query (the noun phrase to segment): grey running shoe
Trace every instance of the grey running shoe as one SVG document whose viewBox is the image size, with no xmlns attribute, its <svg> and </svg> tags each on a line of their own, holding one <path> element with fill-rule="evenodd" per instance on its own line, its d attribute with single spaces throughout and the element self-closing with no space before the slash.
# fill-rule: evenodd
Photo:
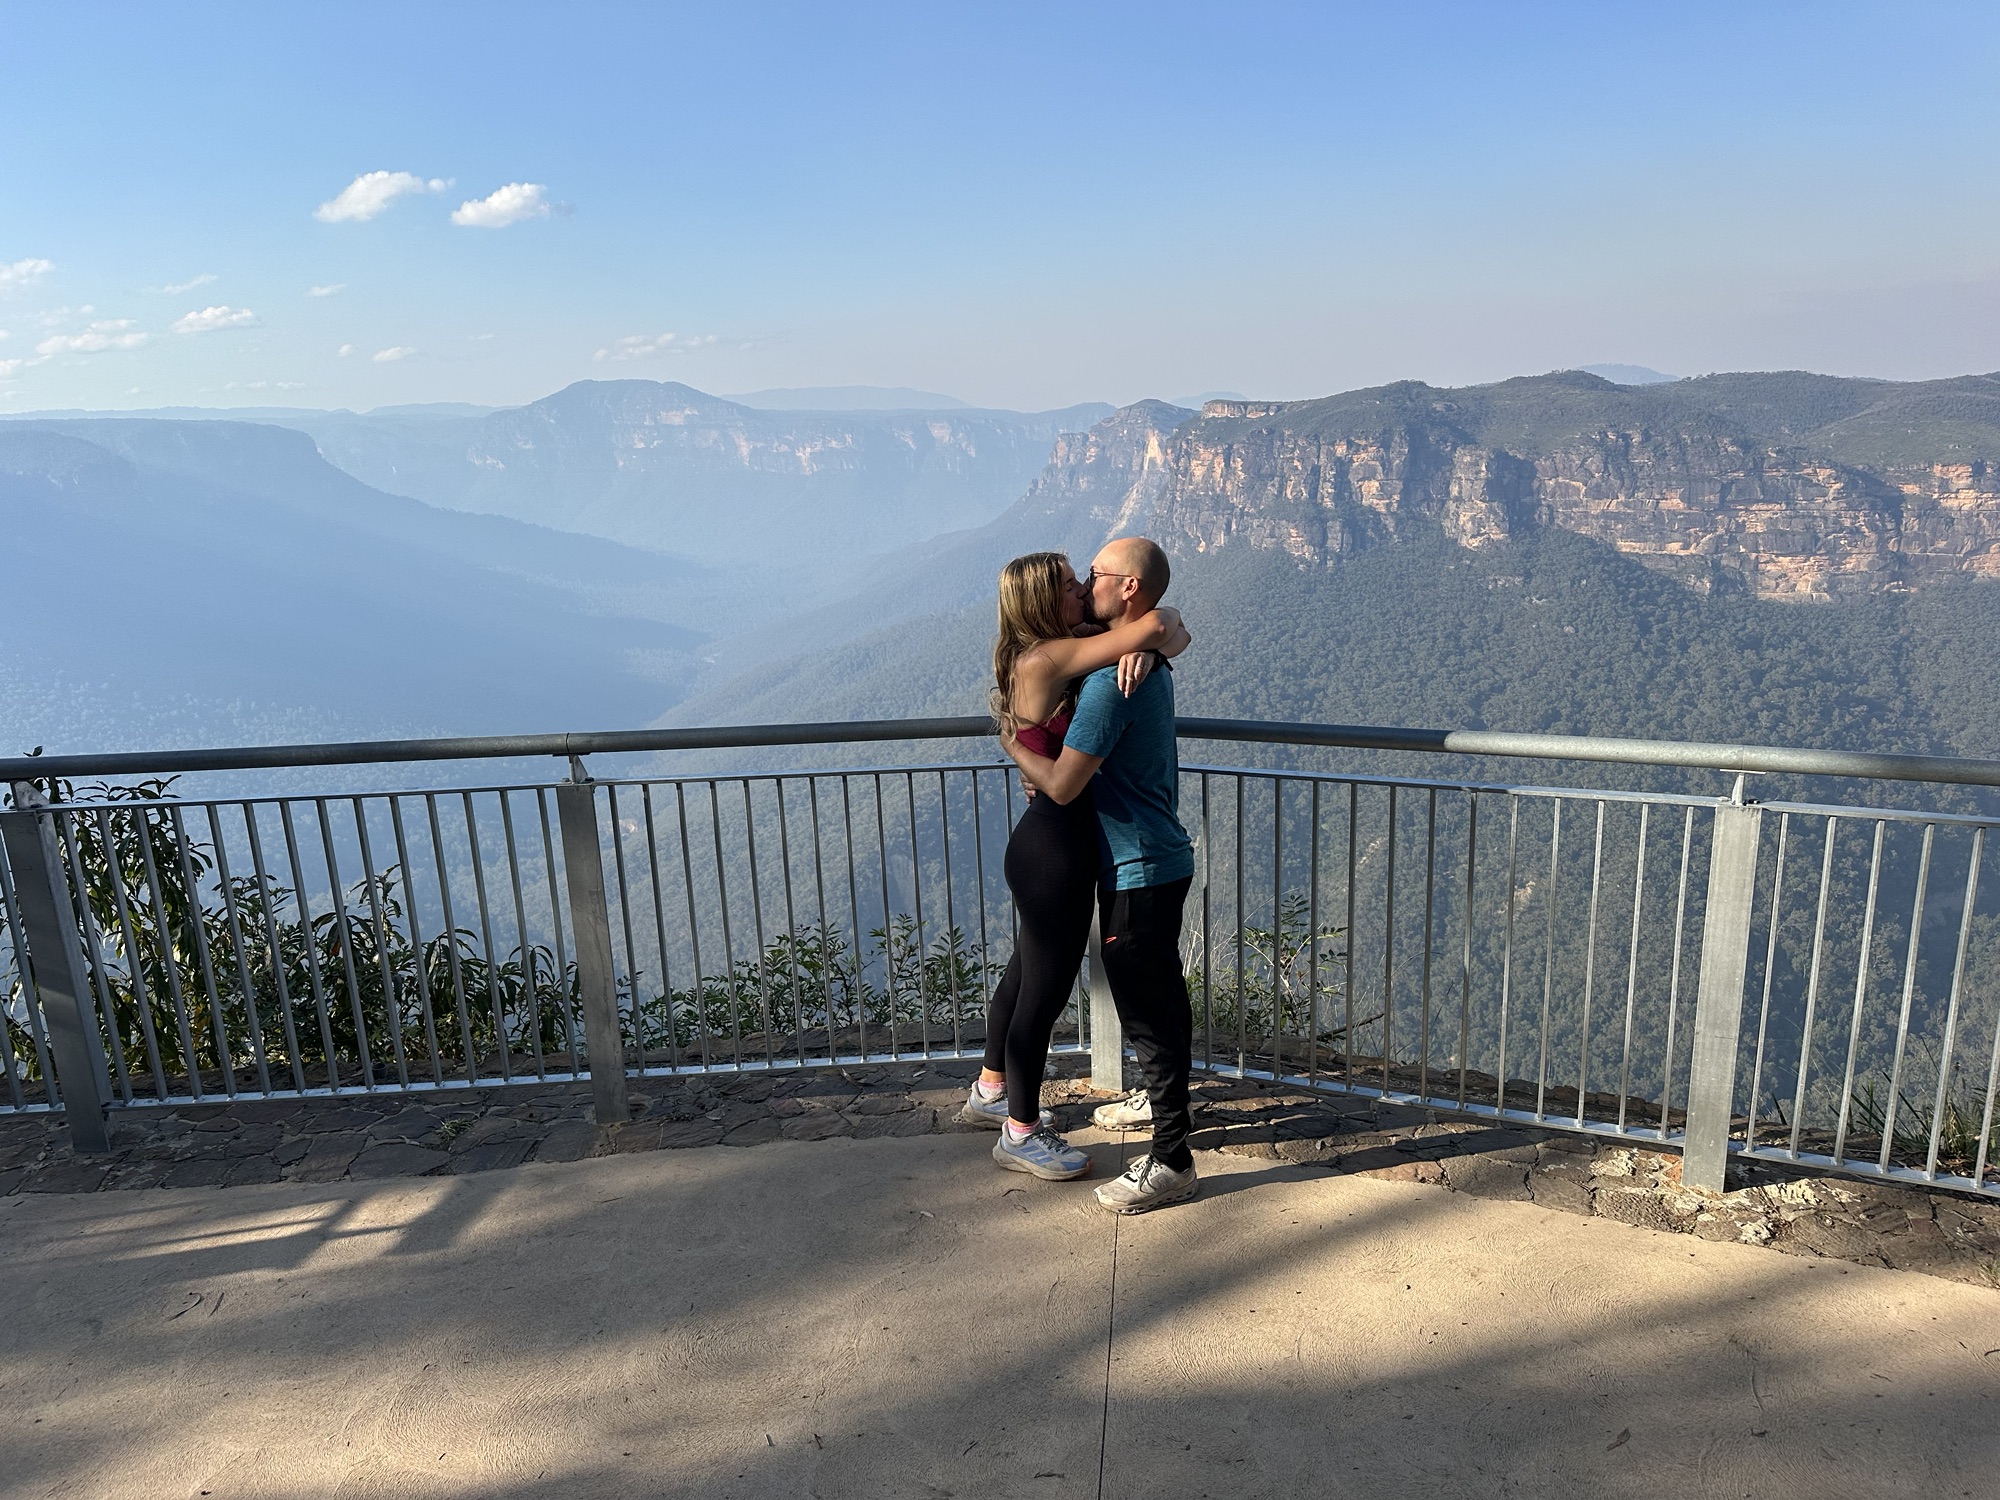
<svg viewBox="0 0 2000 1500">
<path fill-rule="evenodd" d="M 1149 1154 L 1134 1162 L 1120 1177 L 1097 1188 L 1095 1195 L 1102 1206 L 1111 1211 L 1123 1214 L 1139 1213 L 1192 1199 L 1198 1191 L 1197 1173 L 1193 1165 L 1182 1171 L 1175 1171 Z"/>
<path fill-rule="evenodd" d="M 994 1160 L 1004 1168 L 1027 1173 L 1046 1180 L 1069 1180 L 1086 1175 L 1092 1169 L 1092 1159 L 1086 1152 L 1072 1146 L 1049 1125 L 1040 1125 L 1024 1139 L 1016 1141 L 1010 1131 L 1002 1130 L 993 1150 Z"/>
<path fill-rule="evenodd" d="M 1094 1110 L 1092 1118 L 1097 1127 L 1107 1130 L 1128 1130 L 1150 1127 L 1153 1116 L 1147 1091 L 1141 1089 L 1116 1102 L 1100 1106 Z"/>
<path fill-rule="evenodd" d="M 1004 1093 L 996 1099 L 990 1100 L 983 1098 L 975 1085 L 969 1092 L 967 1100 L 956 1116 L 958 1122 L 990 1129 L 1000 1129 L 1009 1117 L 1007 1098 Z M 1054 1119 L 1053 1111 L 1044 1108 L 1040 1113 L 1040 1124 L 1051 1125 Z"/>
</svg>

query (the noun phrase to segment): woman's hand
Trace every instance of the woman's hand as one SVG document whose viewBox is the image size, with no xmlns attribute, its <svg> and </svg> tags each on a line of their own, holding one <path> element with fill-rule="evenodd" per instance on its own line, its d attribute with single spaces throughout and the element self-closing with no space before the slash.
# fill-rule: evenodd
<svg viewBox="0 0 2000 1500">
<path fill-rule="evenodd" d="M 1121 693 L 1129 698 L 1151 673 L 1157 661 L 1154 651 L 1142 651 L 1127 654 L 1119 659 L 1116 671 L 1116 681 Z"/>
</svg>

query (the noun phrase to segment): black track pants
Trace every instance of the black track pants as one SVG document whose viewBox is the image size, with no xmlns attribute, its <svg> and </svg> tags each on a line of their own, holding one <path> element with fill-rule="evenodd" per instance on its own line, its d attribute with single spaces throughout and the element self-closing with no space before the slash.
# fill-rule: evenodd
<svg viewBox="0 0 2000 1500">
<path fill-rule="evenodd" d="M 1006 1074 L 1010 1117 L 1022 1123 L 1037 1121 L 1047 1056 L 1054 1025 L 1070 998 L 1088 938 L 1099 859 L 1097 817 L 1087 791 L 1065 806 L 1045 796 L 1034 797 L 1010 836 L 1003 867 L 1020 919 L 1013 955 L 995 991 L 989 1010 L 984 1067 Z"/>
<path fill-rule="evenodd" d="M 1189 1086 L 1193 1016 L 1179 954 L 1184 904 L 1191 886 L 1191 876 L 1164 884 L 1131 890 L 1102 890 L 1098 896 L 1105 969 L 1123 1032 L 1141 1067 L 1153 1113 L 1152 1156 L 1178 1171 L 1193 1160 L 1187 1143 L 1190 1130 Z"/>
</svg>

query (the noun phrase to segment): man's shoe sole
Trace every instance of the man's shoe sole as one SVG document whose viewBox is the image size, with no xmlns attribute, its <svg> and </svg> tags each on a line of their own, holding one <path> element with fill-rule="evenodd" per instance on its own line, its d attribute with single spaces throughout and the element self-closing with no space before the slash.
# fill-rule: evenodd
<svg viewBox="0 0 2000 1500">
<path fill-rule="evenodd" d="M 1148 1212 L 1188 1201 L 1196 1197 L 1201 1186 L 1198 1179 L 1185 1188 L 1166 1195 L 1127 1205 L 1111 1205 L 1098 1198 L 1100 1205 L 1108 1211 L 1123 1215 L 1130 1215 Z"/>
</svg>

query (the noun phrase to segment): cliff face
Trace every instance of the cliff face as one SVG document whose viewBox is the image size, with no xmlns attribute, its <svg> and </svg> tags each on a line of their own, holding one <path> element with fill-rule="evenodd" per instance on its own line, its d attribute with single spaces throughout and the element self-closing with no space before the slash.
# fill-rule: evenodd
<svg viewBox="0 0 2000 1500">
<path fill-rule="evenodd" d="M 1036 489 L 1071 493 L 1114 531 L 1149 529 L 1176 550 L 1206 554 L 1231 545 L 1280 550 L 1311 566 L 1331 566 L 1345 553 L 1393 542 L 1416 527 L 1438 527 L 1464 547 L 1482 547 L 1534 527 L 1559 527 L 1606 543 L 1697 588 L 1746 587 L 1760 596 L 1814 599 L 1885 589 L 1913 589 L 1956 574 L 2000 576 L 2000 379 L 1981 377 L 1920 387 L 1808 377 L 1724 377 L 1635 390 L 1568 373 L 1465 391 L 1440 391 L 1414 383 L 1308 403 L 1211 402 L 1192 420 L 1154 402 L 1121 411 L 1087 435 L 1065 438 Z M 1871 462 L 1854 462 L 1855 433 L 1893 427 L 1894 443 Z M 1893 402 L 1894 422 L 1874 419 Z"/>
</svg>

